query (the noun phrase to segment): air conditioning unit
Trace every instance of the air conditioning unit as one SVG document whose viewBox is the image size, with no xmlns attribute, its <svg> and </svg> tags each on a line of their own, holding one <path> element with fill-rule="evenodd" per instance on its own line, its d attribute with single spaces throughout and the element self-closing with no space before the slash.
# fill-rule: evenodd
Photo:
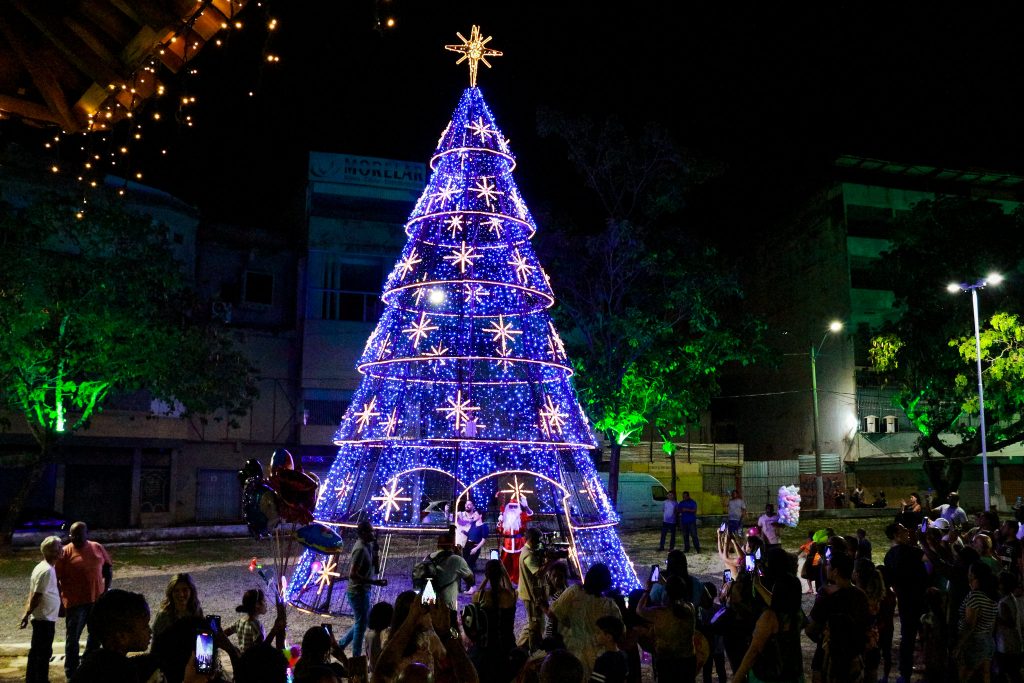
<svg viewBox="0 0 1024 683">
<path fill-rule="evenodd" d="M 230 323 L 232 318 L 232 306 L 230 303 L 221 301 L 214 301 L 211 305 L 211 314 L 213 319 L 225 323 Z"/>
<path fill-rule="evenodd" d="M 894 415 L 888 415 L 883 418 L 884 426 L 883 432 L 888 433 L 897 433 L 899 430 L 898 418 Z"/>
<path fill-rule="evenodd" d="M 879 430 L 879 420 L 878 416 L 872 415 L 864 416 L 864 424 L 863 431 L 866 433 L 877 433 Z"/>
</svg>

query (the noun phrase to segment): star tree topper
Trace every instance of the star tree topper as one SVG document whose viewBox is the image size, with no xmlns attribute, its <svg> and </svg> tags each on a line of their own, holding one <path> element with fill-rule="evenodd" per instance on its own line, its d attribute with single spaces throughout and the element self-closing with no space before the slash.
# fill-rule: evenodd
<svg viewBox="0 0 1024 683">
<path fill-rule="evenodd" d="M 493 37 L 482 38 L 480 34 L 480 27 L 473 24 L 469 40 L 457 31 L 458 38 L 463 41 L 461 45 L 446 45 L 445 49 L 451 51 L 462 53 L 462 57 L 457 60 L 456 64 L 460 64 L 465 61 L 469 60 L 470 80 L 470 87 L 476 87 L 478 68 L 479 62 L 483 62 L 486 67 L 491 68 L 491 64 L 485 59 L 490 56 L 502 56 L 503 52 L 485 46 Z"/>
</svg>

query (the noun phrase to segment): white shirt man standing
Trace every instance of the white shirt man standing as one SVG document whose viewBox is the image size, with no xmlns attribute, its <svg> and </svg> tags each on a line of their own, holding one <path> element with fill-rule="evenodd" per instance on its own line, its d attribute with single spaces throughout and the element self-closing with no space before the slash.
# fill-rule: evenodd
<svg viewBox="0 0 1024 683">
<path fill-rule="evenodd" d="M 732 489 L 727 508 L 727 516 L 728 530 L 731 534 L 740 535 L 742 531 L 744 516 L 746 512 L 746 508 L 745 503 L 736 489 Z"/>
<path fill-rule="evenodd" d="M 61 601 L 54 564 L 62 552 L 62 542 L 58 536 L 49 536 L 41 544 L 40 548 L 43 558 L 33 569 L 30 580 L 30 587 L 24 614 L 19 627 L 25 629 L 31 620 L 32 634 L 26 674 L 26 682 L 47 682 L 49 678 L 49 662 L 52 655 L 52 647 Z"/>
<path fill-rule="evenodd" d="M 431 559 L 436 559 L 437 569 L 437 575 L 434 584 L 438 602 L 446 605 L 451 613 L 451 626 L 458 626 L 458 596 L 460 592 L 460 580 L 471 586 L 475 583 L 475 575 L 463 557 L 455 551 L 454 535 L 450 533 L 445 533 L 439 536 L 437 544 L 438 550 L 430 555 Z"/>
</svg>

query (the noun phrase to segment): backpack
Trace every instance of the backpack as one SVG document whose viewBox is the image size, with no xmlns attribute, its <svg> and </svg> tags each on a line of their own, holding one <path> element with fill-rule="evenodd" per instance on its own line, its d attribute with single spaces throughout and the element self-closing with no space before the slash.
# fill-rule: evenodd
<svg viewBox="0 0 1024 683">
<path fill-rule="evenodd" d="M 463 630 L 467 636 L 478 646 L 482 648 L 487 648 L 488 624 L 488 617 L 486 611 L 480 607 L 477 603 L 471 602 L 463 607 L 462 616 L 462 622 Z"/>
<path fill-rule="evenodd" d="M 422 591 L 425 587 L 428 579 L 433 581 L 436 589 L 444 587 L 437 584 L 437 580 L 440 570 L 439 565 L 452 555 L 452 552 L 446 550 L 433 555 L 429 555 L 415 564 L 412 571 L 412 579 L 413 587 L 417 592 Z"/>
</svg>

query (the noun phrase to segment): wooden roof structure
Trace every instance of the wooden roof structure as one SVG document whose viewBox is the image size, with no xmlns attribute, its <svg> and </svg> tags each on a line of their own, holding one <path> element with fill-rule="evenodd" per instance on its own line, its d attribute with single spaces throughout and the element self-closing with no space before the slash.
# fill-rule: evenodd
<svg viewBox="0 0 1024 683">
<path fill-rule="evenodd" d="M 15 117 L 35 126 L 59 128 L 68 133 L 106 130 L 164 90 L 159 79 L 162 66 L 176 75 L 219 32 L 232 28 L 248 0 L 3 0 L 0 4 L 0 117 Z"/>
</svg>

